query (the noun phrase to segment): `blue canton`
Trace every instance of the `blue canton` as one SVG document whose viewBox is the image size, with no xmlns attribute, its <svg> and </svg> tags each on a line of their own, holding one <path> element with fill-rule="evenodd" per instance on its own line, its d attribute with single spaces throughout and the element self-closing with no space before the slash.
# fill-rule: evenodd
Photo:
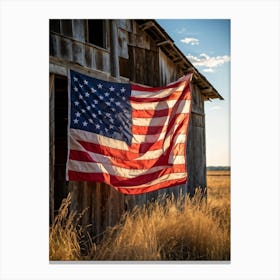
<svg viewBox="0 0 280 280">
<path fill-rule="evenodd" d="M 71 70 L 70 69 L 71 87 L 70 93 L 71 95 L 71 106 L 70 111 L 71 117 L 70 124 L 70 128 L 78 129 L 87 131 L 102 135 L 111 138 L 123 141 L 130 145 L 132 140 L 132 111 L 129 99 L 131 92 L 131 88 L 130 84 L 108 82 L 90 77 Z"/>
</svg>

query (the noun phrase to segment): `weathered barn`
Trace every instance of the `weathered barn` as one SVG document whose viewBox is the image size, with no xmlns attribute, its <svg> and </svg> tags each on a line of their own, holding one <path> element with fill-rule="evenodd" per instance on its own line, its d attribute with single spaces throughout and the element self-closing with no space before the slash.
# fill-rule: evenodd
<svg viewBox="0 0 280 280">
<path fill-rule="evenodd" d="M 72 208 L 80 211 L 88 207 L 90 208 L 83 217 L 83 224 L 93 224 L 92 235 L 98 235 L 108 226 L 112 226 L 117 222 L 124 211 L 137 205 L 145 203 L 163 193 L 173 194 L 177 196 L 180 192 L 193 194 L 196 187 L 206 188 L 206 158 L 204 101 L 215 98 L 222 98 L 212 85 L 194 67 L 176 46 L 173 41 L 161 26 L 154 20 L 50 20 L 50 56 L 49 61 L 50 83 L 49 94 L 50 106 L 50 222 L 52 222 L 62 200 L 70 190 L 73 194 Z M 187 185 L 181 185 L 141 195 L 126 195 L 119 193 L 105 184 L 88 182 L 66 182 L 65 175 L 67 152 L 67 113 L 68 109 L 67 92 L 68 83 L 67 78 L 67 72 L 70 68 L 103 80 L 119 82 L 131 82 L 151 86 L 161 86 L 174 81 L 190 71 L 194 72 L 192 83 L 192 92 L 193 100 L 187 148 L 188 174 L 188 181 Z"/>
</svg>

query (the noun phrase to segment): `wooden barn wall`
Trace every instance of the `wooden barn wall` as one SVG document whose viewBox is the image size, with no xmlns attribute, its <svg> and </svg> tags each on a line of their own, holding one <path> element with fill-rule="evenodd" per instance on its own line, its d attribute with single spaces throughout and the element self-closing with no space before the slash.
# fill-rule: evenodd
<svg viewBox="0 0 280 280">
<path fill-rule="evenodd" d="M 104 49 L 84 42 L 85 26 L 84 20 L 75 20 L 73 24 L 73 37 L 50 32 L 50 72 L 66 75 L 69 65 L 76 65 L 78 70 L 86 73 L 90 71 L 97 78 L 108 80 L 123 81 L 128 78 L 131 82 L 153 86 L 160 86 L 173 81 L 182 75 L 182 71 L 179 66 L 174 64 L 156 45 L 156 44 L 144 31 L 140 30 L 135 21 L 131 20 L 116 20 L 118 39 L 118 65 L 121 77 L 112 78 L 110 74 L 111 69 L 110 48 Z M 69 182 L 67 191 L 71 191 L 73 196 L 71 206 L 72 210 L 81 211 L 88 208 L 82 219 L 83 224 L 93 224 L 89 229 L 92 235 L 99 238 L 106 227 L 116 224 L 124 211 L 131 209 L 136 205 L 142 205 L 148 201 L 152 201 L 162 194 L 173 194 L 177 197 L 180 192 L 192 191 L 196 185 L 206 186 L 205 136 L 204 109 L 203 99 L 197 86 L 193 84 L 193 111 L 187 146 L 188 152 L 187 157 L 188 163 L 189 181 L 188 186 L 182 185 L 141 195 L 123 195 L 112 188 L 102 183 L 78 182 Z M 54 114 L 54 95 L 60 93 L 55 90 L 55 84 L 50 93 L 50 114 L 51 118 L 50 129 L 51 137 L 50 148 L 50 177 L 54 171 L 53 166 L 55 152 L 54 139 L 54 124 L 60 116 Z M 50 196 L 53 196 L 53 187 L 50 186 Z M 53 212 L 53 202 L 49 202 Z"/>
</svg>

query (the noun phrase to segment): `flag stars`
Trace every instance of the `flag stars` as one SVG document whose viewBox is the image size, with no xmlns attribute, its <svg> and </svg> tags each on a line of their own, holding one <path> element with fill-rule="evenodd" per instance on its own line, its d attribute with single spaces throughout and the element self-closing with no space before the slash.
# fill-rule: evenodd
<svg viewBox="0 0 280 280">
<path fill-rule="evenodd" d="M 79 98 L 79 99 L 83 99 L 83 97 L 80 93 Z"/>
<path fill-rule="evenodd" d="M 93 88 L 91 88 L 91 92 L 93 93 L 98 92 Z"/>
<path fill-rule="evenodd" d="M 83 81 L 85 85 L 88 85 L 88 81 L 86 80 Z"/>
<path fill-rule="evenodd" d="M 90 95 L 87 91 L 85 94 L 86 97 L 89 97 Z"/>
<path fill-rule="evenodd" d="M 78 89 L 75 85 L 74 90 L 76 93 L 78 90 Z"/>
<path fill-rule="evenodd" d="M 108 97 L 110 94 L 107 92 L 105 92 L 105 96 Z"/>
<path fill-rule="evenodd" d="M 75 119 L 73 120 L 74 124 L 78 124 L 78 119 Z"/>
<path fill-rule="evenodd" d="M 80 117 L 81 116 L 80 112 L 77 112 L 75 113 L 76 117 Z"/>
<path fill-rule="evenodd" d="M 83 123 L 83 127 L 84 125 L 86 127 L 88 124 L 85 120 Z"/>
<path fill-rule="evenodd" d="M 88 111 L 92 109 L 91 108 L 90 106 L 87 106 L 87 109 Z"/>
<path fill-rule="evenodd" d="M 102 89 L 103 85 L 100 83 L 96 86 L 100 89 Z"/>
<path fill-rule="evenodd" d="M 123 86 L 120 91 L 121 91 L 123 94 L 126 90 Z"/>
<path fill-rule="evenodd" d="M 73 103 L 77 106 L 80 104 L 78 103 L 80 102 L 76 101 Z"/>
<path fill-rule="evenodd" d="M 77 77 L 73 77 L 74 81 L 77 82 L 78 80 L 78 78 Z"/>
<path fill-rule="evenodd" d="M 98 124 L 95 125 L 96 129 L 100 129 L 100 125 Z"/>
<path fill-rule="evenodd" d="M 88 119 L 89 122 L 92 123 L 93 123 L 93 120 L 92 119 Z"/>
<path fill-rule="evenodd" d="M 115 89 L 112 85 L 109 89 L 110 91 L 114 91 Z"/>
</svg>

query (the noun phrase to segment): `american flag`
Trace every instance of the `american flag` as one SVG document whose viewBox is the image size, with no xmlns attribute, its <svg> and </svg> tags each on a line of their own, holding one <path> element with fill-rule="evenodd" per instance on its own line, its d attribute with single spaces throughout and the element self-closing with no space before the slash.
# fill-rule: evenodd
<svg viewBox="0 0 280 280">
<path fill-rule="evenodd" d="M 68 155 L 66 175 L 66 179 L 72 181 L 84 181 L 103 182 L 110 185 L 120 192 L 127 194 L 139 194 L 185 183 L 187 179 L 186 154 L 187 134 L 191 108 L 191 93 L 190 86 L 191 74 L 183 77 L 179 80 L 166 86 L 156 88 L 139 86 L 134 84 L 109 82 L 101 80 L 70 70 L 69 75 L 69 105 L 68 138 Z"/>
</svg>

